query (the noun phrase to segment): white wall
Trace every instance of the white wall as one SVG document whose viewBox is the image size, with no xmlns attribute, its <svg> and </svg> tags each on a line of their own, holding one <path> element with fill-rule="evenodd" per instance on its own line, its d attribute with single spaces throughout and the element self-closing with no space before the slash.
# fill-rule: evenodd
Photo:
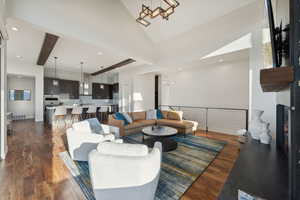
<svg viewBox="0 0 300 200">
<path fill-rule="evenodd" d="M 249 90 L 248 86 L 249 76 L 249 61 L 246 59 L 238 61 L 218 63 L 184 69 L 182 71 L 164 72 L 162 75 L 162 105 L 170 105 L 204 107 L 235 108 L 248 109 Z M 215 131 L 225 133 L 235 134 L 237 129 L 245 128 L 246 114 L 244 111 L 232 111 L 210 110 L 208 114 L 208 126 L 210 131 Z M 205 129 L 206 116 L 205 109 L 184 109 L 184 117 L 188 119 L 195 120 L 200 123 L 200 128 Z"/>
<path fill-rule="evenodd" d="M 154 109 L 155 100 L 154 98 L 155 74 L 149 73 L 151 74 L 138 75 L 134 77 L 133 86 L 133 96 L 132 94 L 133 102 L 133 111 L 143 111 L 147 110 Z"/>
<path fill-rule="evenodd" d="M 31 92 L 31 100 L 29 101 L 12 101 L 8 99 L 8 103 L 7 112 L 11 112 L 15 115 L 25 115 L 26 119 L 34 119 L 35 115 L 35 81 L 33 77 L 27 77 L 9 76 L 8 79 L 8 90 L 16 89 L 19 90 L 30 90 Z"/>
<path fill-rule="evenodd" d="M 145 73 L 147 74 L 142 73 L 143 69 L 142 67 L 133 69 L 119 72 L 119 103 L 120 111 L 124 112 L 128 112 L 145 110 L 154 109 L 154 99 L 155 73 Z"/>
<path fill-rule="evenodd" d="M 44 111 L 43 104 L 44 84 L 44 70 L 43 66 L 38 66 L 34 64 L 28 63 L 24 63 L 21 61 L 13 60 L 9 60 L 7 66 L 7 72 L 8 74 L 17 75 L 21 75 L 25 76 L 34 77 L 35 81 L 35 121 L 43 121 L 43 115 Z"/>
<path fill-rule="evenodd" d="M 0 147 L 1 159 L 5 159 L 8 150 L 7 143 L 7 125 L 6 127 L 7 119 L 7 115 L 6 117 L 7 109 L 7 75 L 6 77 L 7 69 L 7 45 L 6 41 L 3 41 L 3 48 L 1 48 L 1 59 L 0 68 L 1 66 L 0 73 L 0 84 L 1 88 L 0 99 L 0 131 L 1 135 L 0 142 L 1 140 Z M 2 20 L 1 17 L 0 20 Z"/>
<path fill-rule="evenodd" d="M 169 97 L 168 102 L 163 100 L 163 104 L 175 105 L 198 106 L 223 107 L 242 108 L 248 108 L 248 61 L 246 60 L 242 61 L 227 63 L 219 63 L 212 65 L 195 67 L 178 71 L 164 73 L 164 80 L 170 81 L 169 91 L 162 91 L 166 94 L 169 93 Z M 163 87 L 163 89 L 167 89 L 167 87 Z"/>
</svg>

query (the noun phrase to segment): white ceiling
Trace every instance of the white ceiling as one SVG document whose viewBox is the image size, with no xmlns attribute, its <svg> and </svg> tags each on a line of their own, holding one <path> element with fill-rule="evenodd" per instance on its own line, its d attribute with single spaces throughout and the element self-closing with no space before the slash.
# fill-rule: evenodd
<svg viewBox="0 0 300 200">
<path fill-rule="evenodd" d="M 92 73 L 101 69 L 100 66 L 108 67 L 125 59 L 128 57 L 123 57 L 112 53 L 106 50 L 100 48 L 94 45 L 88 44 L 81 41 L 62 36 L 60 36 L 47 62 L 45 67 L 50 68 L 54 68 L 54 56 L 58 57 L 57 64 L 57 69 L 62 69 L 66 71 L 80 71 L 80 62 L 83 61 L 84 63 L 83 67 L 85 73 Z M 23 61 L 27 63 L 36 63 L 41 49 L 44 38 L 45 32 L 41 29 L 23 21 L 9 18 L 7 21 L 7 27 L 9 35 L 8 46 L 8 55 L 9 59 L 17 59 Z M 13 31 L 12 28 L 14 27 L 18 28 L 18 31 Z M 102 55 L 98 55 L 98 53 L 102 53 Z"/>
<path fill-rule="evenodd" d="M 212 0 L 179 0 L 180 6 L 176 8 L 175 12 L 167 22 L 159 17 L 154 20 L 150 20 L 152 24 L 146 28 L 134 22 L 138 12 L 138 2 L 151 2 L 151 0 L 88 0 L 73 0 L 71 4 L 68 0 L 45 0 L 41 1 L 31 0 L 22 1 L 16 0 L 9 0 L 7 12 L 8 19 L 7 26 L 10 39 L 8 43 L 8 56 L 13 60 L 19 54 L 24 62 L 36 63 L 42 44 L 45 32 L 52 33 L 61 36 L 50 57 L 59 56 L 58 67 L 68 71 L 80 71 L 80 61 L 84 62 L 84 71 L 90 73 L 99 70 L 101 66 L 109 66 L 128 58 L 132 58 L 138 61 L 125 69 L 140 66 L 145 66 L 152 70 L 156 67 L 183 66 L 196 60 L 200 62 L 201 58 L 231 43 L 254 30 L 262 19 L 261 8 L 264 3 L 260 0 L 228 0 L 224 1 Z M 15 32 L 11 30 L 11 26 L 18 26 L 19 31 Z M 53 63 L 48 62 L 47 67 L 53 67 Z M 153 7 L 159 1 L 152 0 Z M 102 52 L 101 56 L 96 54 Z"/>
<path fill-rule="evenodd" d="M 229 13 L 250 3 L 256 0 L 228 0 L 224 1 L 216 0 L 177 0 L 181 4 L 175 9 L 175 13 L 171 15 L 168 21 L 164 20 L 159 16 L 152 20 L 150 19 L 146 19 L 152 24 L 147 27 L 141 26 L 147 35 L 152 41 L 156 43 L 171 39 L 183 33 L 187 32 L 200 25 L 206 24 L 210 21 L 223 16 Z M 160 5 L 164 6 L 166 3 L 160 3 L 164 0 L 121 0 L 124 5 L 130 12 L 134 19 L 136 19 L 141 8 L 142 3 L 149 6 L 153 9 Z"/>
</svg>

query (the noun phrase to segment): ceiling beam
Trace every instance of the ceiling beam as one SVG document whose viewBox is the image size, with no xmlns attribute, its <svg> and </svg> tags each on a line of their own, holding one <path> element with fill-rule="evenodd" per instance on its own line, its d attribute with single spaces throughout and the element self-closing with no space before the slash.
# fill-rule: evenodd
<svg viewBox="0 0 300 200">
<path fill-rule="evenodd" d="M 59 37 L 59 36 L 54 35 L 49 33 L 46 33 L 44 39 L 42 47 L 40 51 L 39 57 L 38 58 L 37 65 L 45 65 L 45 64 L 47 61 Z"/>
<path fill-rule="evenodd" d="M 106 72 L 109 71 L 113 70 L 117 68 L 124 67 L 126 65 L 130 64 L 134 62 L 136 62 L 136 60 L 130 58 L 125 60 L 124 60 L 118 63 L 111 66 L 110 66 L 98 71 L 91 74 L 93 76 L 95 76 Z"/>
</svg>

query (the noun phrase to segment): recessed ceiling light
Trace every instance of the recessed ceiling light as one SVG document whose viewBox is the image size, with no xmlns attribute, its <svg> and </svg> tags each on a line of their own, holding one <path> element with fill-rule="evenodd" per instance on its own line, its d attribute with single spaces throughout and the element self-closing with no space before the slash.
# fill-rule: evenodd
<svg viewBox="0 0 300 200">
<path fill-rule="evenodd" d="M 14 31 L 18 31 L 20 30 L 16 27 L 15 27 L 10 28 Z"/>
<path fill-rule="evenodd" d="M 97 54 L 98 55 L 103 55 L 103 53 L 99 51 Z"/>
<path fill-rule="evenodd" d="M 16 58 L 21 59 L 22 57 L 23 56 L 17 55 Z"/>
</svg>

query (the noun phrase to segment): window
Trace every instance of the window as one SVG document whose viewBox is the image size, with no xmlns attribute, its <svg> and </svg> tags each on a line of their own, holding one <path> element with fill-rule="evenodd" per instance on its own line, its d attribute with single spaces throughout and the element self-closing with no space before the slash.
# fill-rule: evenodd
<svg viewBox="0 0 300 200">
<path fill-rule="evenodd" d="M 12 101 L 31 101 L 31 91 L 29 90 L 9 90 L 9 100 Z"/>
</svg>

